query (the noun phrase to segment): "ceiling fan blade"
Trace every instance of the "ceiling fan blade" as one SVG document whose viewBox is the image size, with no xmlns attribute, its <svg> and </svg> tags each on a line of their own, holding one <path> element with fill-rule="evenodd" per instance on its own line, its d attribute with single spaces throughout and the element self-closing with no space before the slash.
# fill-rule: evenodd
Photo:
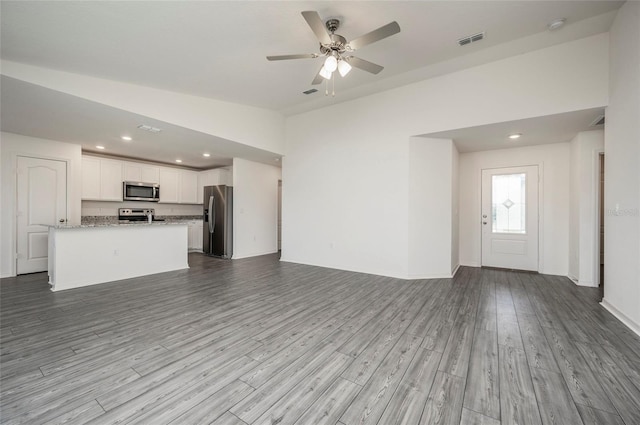
<svg viewBox="0 0 640 425">
<path fill-rule="evenodd" d="M 377 74 L 382 71 L 384 67 L 368 61 L 352 56 L 350 56 L 345 58 L 349 64 L 355 67 L 371 73 L 373 74 Z"/>
<path fill-rule="evenodd" d="M 305 11 L 300 12 L 322 45 L 323 44 L 331 44 L 331 39 L 325 27 L 325 25 L 316 11 Z"/>
<path fill-rule="evenodd" d="M 348 45 L 352 50 L 356 50 L 362 47 L 380 40 L 400 32 L 399 24 L 395 21 L 392 22 L 366 34 L 353 40 L 348 43 Z"/>
<path fill-rule="evenodd" d="M 322 69 L 324 65 L 322 65 L 312 82 L 311 84 L 313 85 L 317 85 L 321 83 L 321 82 L 325 80 L 320 74 L 320 72 Z"/>
<path fill-rule="evenodd" d="M 284 60 L 299 59 L 316 58 L 320 55 L 313 53 L 311 54 L 298 54 L 288 55 L 270 56 L 266 56 L 267 60 L 272 61 Z"/>
</svg>

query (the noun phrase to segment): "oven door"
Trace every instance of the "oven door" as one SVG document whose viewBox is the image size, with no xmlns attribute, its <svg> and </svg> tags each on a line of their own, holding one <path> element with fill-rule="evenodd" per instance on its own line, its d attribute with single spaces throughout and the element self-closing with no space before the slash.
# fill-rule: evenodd
<svg viewBox="0 0 640 425">
<path fill-rule="evenodd" d="M 123 199 L 131 201 L 142 201 L 159 202 L 159 185 L 150 183 L 123 182 Z"/>
</svg>

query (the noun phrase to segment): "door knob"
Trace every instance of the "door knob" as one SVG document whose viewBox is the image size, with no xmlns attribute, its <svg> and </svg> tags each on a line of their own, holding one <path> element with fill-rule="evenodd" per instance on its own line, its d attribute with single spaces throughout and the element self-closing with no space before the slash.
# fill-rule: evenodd
<svg viewBox="0 0 640 425">
<path fill-rule="evenodd" d="M 60 219 L 59 222 L 61 223 L 63 223 L 67 220 L 63 219 Z"/>
<path fill-rule="evenodd" d="M 485 214 L 482 215 L 483 218 L 487 218 L 487 215 Z"/>
<path fill-rule="evenodd" d="M 482 224 L 485 225 L 488 223 L 485 221 L 483 221 Z"/>
</svg>

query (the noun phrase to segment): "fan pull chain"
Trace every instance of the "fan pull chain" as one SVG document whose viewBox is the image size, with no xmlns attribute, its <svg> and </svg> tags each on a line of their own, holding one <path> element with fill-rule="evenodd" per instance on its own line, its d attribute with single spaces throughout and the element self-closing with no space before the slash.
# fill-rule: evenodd
<svg viewBox="0 0 640 425">
<path fill-rule="evenodd" d="M 325 80 L 325 96 L 328 96 L 329 92 L 328 91 L 328 80 Z"/>
<path fill-rule="evenodd" d="M 335 97 L 335 79 L 333 75 L 332 76 L 332 97 Z"/>
</svg>

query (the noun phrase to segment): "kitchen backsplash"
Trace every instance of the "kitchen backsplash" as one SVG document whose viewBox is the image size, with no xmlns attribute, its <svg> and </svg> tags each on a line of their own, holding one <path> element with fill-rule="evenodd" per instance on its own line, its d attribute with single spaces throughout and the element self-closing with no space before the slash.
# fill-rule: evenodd
<svg viewBox="0 0 640 425">
<path fill-rule="evenodd" d="M 81 211 L 82 219 L 86 217 L 114 217 L 117 222 L 118 208 L 154 208 L 156 216 L 161 217 L 195 217 L 197 216 L 202 217 L 203 209 L 202 205 L 170 204 L 166 204 L 149 202 L 137 202 L 135 201 L 123 202 L 85 201 L 82 201 L 82 207 Z"/>
<path fill-rule="evenodd" d="M 118 216 L 81 216 L 81 225 L 94 224 L 114 224 L 119 222 Z M 178 216 L 166 215 L 160 215 L 156 214 L 156 217 L 162 219 L 166 221 L 172 221 L 195 220 L 202 220 L 204 216 L 200 215 L 196 215 L 188 216 L 182 215 Z"/>
</svg>

